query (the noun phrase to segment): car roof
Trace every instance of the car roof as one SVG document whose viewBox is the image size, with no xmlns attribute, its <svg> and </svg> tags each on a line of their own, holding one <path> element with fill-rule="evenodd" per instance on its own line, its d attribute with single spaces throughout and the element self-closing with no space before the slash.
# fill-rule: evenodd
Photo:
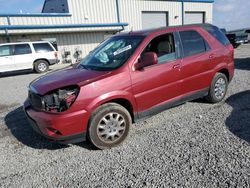
<svg viewBox="0 0 250 188">
<path fill-rule="evenodd" d="M 143 30 L 133 31 L 121 33 L 116 35 L 117 36 L 147 36 L 156 32 L 163 31 L 173 28 L 182 29 L 189 29 L 193 27 L 193 28 L 197 27 L 212 26 L 212 24 L 211 24 L 205 23 L 207 24 L 192 24 L 176 26 L 172 26 L 156 28 Z"/>
<path fill-rule="evenodd" d="M 47 41 L 29 41 L 25 42 L 21 42 L 9 43 L 1 43 L 0 46 L 5 45 L 10 45 L 21 44 L 25 44 L 38 43 L 50 43 Z"/>
</svg>

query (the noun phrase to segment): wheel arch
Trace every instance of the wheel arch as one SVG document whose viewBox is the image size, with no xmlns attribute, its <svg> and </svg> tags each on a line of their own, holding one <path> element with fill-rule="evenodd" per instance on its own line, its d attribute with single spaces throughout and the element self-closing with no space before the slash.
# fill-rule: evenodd
<svg viewBox="0 0 250 188">
<path fill-rule="evenodd" d="M 101 104 L 101 105 L 109 103 L 116 103 L 122 106 L 126 109 L 127 109 L 130 114 L 130 115 L 132 119 L 133 124 L 134 122 L 134 118 L 135 120 L 134 114 L 134 110 L 133 106 L 129 100 L 124 98 L 115 98 L 117 99 L 113 99 L 105 102 L 106 103 Z"/>
<path fill-rule="evenodd" d="M 135 119 L 135 117 L 136 105 L 135 100 L 131 93 L 126 92 L 122 91 L 120 92 L 115 92 L 115 95 L 112 91 L 111 93 L 100 96 L 93 101 L 92 103 L 88 105 L 87 110 L 92 113 L 100 106 L 107 103 L 116 103 L 122 106 L 126 109 L 127 109 L 131 116 L 133 123 Z"/>
<path fill-rule="evenodd" d="M 223 73 L 227 78 L 229 82 L 230 80 L 230 74 L 228 64 L 225 62 L 223 62 L 219 64 L 214 68 L 214 75 L 213 76 L 217 75 L 215 74 L 218 73 Z"/>
<path fill-rule="evenodd" d="M 42 60 L 47 62 L 48 64 L 49 65 L 50 65 L 49 60 L 45 58 L 41 58 L 34 60 L 33 65 L 34 66 L 37 61 Z"/>
<path fill-rule="evenodd" d="M 218 73 L 222 73 L 223 74 L 227 77 L 228 81 L 230 81 L 230 77 L 229 70 L 227 68 L 223 68 L 219 70 L 218 69 Z"/>
</svg>

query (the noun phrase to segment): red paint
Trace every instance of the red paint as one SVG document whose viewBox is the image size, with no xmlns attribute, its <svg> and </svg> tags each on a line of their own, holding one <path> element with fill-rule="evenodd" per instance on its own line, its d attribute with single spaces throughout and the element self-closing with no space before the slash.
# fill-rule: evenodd
<svg viewBox="0 0 250 188">
<path fill-rule="evenodd" d="M 58 88 L 77 84 L 80 88 L 80 92 L 76 100 L 68 110 L 60 113 L 56 112 L 52 112 L 36 111 L 28 107 L 29 105 L 28 101 L 25 102 L 26 112 L 37 124 L 42 133 L 48 136 L 56 137 L 67 136 L 87 131 L 88 122 L 93 111 L 100 105 L 115 99 L 125 99 L 131 104 L 134 114 L 141 112 L 163 103 L 180 97 L 193 92 L 209 87 L 214 75 L 219 71 L 223 69 L 228 70 L 231 81 L 234 73 L 233 50 L 232 45 L 224 46 L 201 27 L 199 26 L 183 26 L 147 31 L 142 31 L 124 34 L 120 35 L 147 35 L 143 41 L 124 65 L 117 69 L 112 71 L 96 71 L 73 68 L 64 69 L 59 71 L 48 74 L 32 82 L 31 86 L 41 95 Z M 134 70 L 141 52 L 150 41 L 156 36 L 166 33 L 189 29 L 196 30 L 206 39 L 212 50 L 200 54 L 171 61 L 167 63 L 151 65 L 140 70 Z M 57 130 L 60 134 L 54 134 Z"/>
</svg>

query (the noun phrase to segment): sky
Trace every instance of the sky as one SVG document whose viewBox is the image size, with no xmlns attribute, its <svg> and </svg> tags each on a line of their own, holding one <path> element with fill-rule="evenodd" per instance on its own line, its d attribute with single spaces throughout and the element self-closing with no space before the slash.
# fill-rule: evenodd
<svg viewBox="0 0 250 188">
<path fill-rule="evenodd" d="M 214 24 L 222 28 L 226 28 L 227 30 L 231 30 L 243 28 L 249 28 L 250 26 L 250 0 L 215 0 L 213 12 L 213 24 Z"/>
<path fill-rule="evenodd" d="M 231 30 L 243 28 L 250 27 L 250 0 L 215 0 L 214 6 L 213 9 L 213 23 L 221 28 L 226 28 L 227 30 Z M 28 13 L 39 13 L 41 12 L 44 0 L 0 0 L 0 13 L 21 13 L 19 12 Z"/>
<path fill-rule="evenodd" d="M 0 13 L 20 13 L 21 11 L 24 13 L 40 13 L 42 9 L 44 1 L 45 0 L 0 0 Z"/>
</svg>

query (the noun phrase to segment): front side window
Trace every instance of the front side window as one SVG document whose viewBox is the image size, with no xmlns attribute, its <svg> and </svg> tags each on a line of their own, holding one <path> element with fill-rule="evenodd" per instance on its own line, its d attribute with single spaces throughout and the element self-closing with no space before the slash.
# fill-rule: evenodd
<svg viewBox="0 0 250 188">
<path fill-rule="evenodd" d="M 143 53 L 148 52 L 153 52 L 157 54 L 158 58 L 158 64 L 159 64 L 176 59 L 176 53 L 174 39 L 174 35 L 171 33 L 167 34 L 165 34 L 157 37 L 152 40 L 147 46 L 144 50 Z"/>
<path fill-rule="evenodd" d="M 202 53 L 210 49 L 209 45 L 208 44 L 200 34 L 196 31 L 192 30 L 187 30 L 189 31 L 180 31 L 180 37 L 182 42 L 184 57 L 193 55 L 197 54 Z"/>
<path fill-rule="evenodd" d="M 29 45 L 30 44 L 18 44 L 14 46 L 14 54 L 16 55 L 31 54 L 32 52 L 31 53 L 31 49 Z"/>
<path fill-rule="evenodd" d="M 118 37 L 113 37 L 107 40 L 102 43 L 86 57 L 81 61 L 78 67 L 79 68 L 84 67 L 82 68 L 97 70 L 103 71 L 104 70 L 113 70 L 119 67 L 124 64 L 127 60 L 133 53 L 143 39 L 145 37 L 141 36 L 116 36 Z"/>
<path fill-rule="evenodd" d="M 13 55 L 12 46 L 10 45 L 3 45 L 5 46 L 0 46 L 0 57 L 3 56 L 8 56 Z"/>
<path fill-rule="evenodd" d="M 47 43 L 34 43 L 33 45 L 36 52 L 37 53 L 41 53 L 54 51 L 52 47 Z"/>
</svg>

